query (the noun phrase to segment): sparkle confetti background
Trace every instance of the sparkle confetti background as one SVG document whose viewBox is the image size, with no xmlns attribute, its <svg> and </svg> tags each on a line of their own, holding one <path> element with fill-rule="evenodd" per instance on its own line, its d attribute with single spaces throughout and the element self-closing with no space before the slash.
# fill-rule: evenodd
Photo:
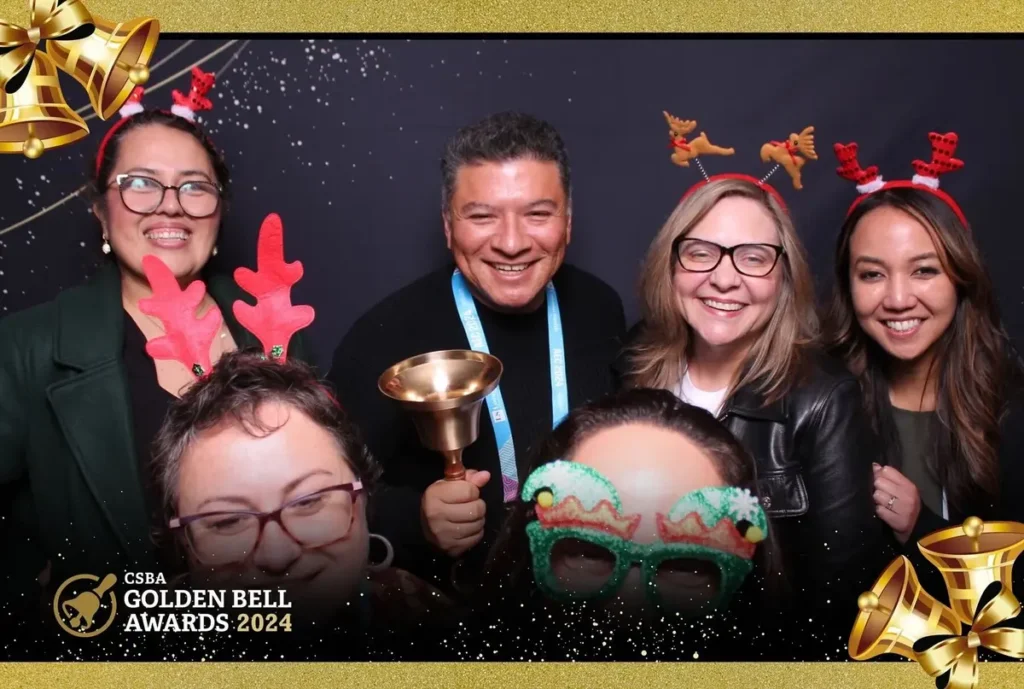
<svg viewBox="0 0 1024 689">
<path fill-rule="evenodd" d="M 974 227 L 997 288 L 1008 329 L 1019 341 L 1024 334 L 1023 234 L 1017 230 L 1024 93 L 1000 74 L 1018 74 L 1024 66 L 1024 39 L 554 39 L 513 38 L 417 39 L 162 39 L 154 58 L 153 85 L 182 72 L 182 76 L 146 94 L 150 105 L 167 106 L 172 88 L 189 89 L 188 68 L 198 60 L 206 71 L 221 71 L 204 123 L 232 166 L 235 197 L 220 242 L 219 267 L 254 265 L 257 228 L 266 213 L 280 212 L 288 234 L 287 258 L 303 260 L 307 275 L 295 290 L 297 302 L 314 305 L 318 316 L 309 333 L 318 361 L 326 367 L 335 346 L 354 319 L 382 297 L 436 266 L 446 256 L 439 213 L 439 157 L 445 140 L 459 126 L 499 109 L 524 109 L 551 121 L 566 138 L 574 171 L 575 230 L 567 259 L 605 279 L 623 295 L 630 318 L 637 316 L 635 281 L 644 250 L 685 189 L 699 179 L 697 170 L 672 165 L 662 110 L 697 121 L 715 143 L 737 148 L 734 157 L 708 159 L 708 172 L 743 171 L 760 176 L 769 168 L 757 158 L 761 143 L 814 124 L 820 160 L 805 167 L 803 192 L 795 192 L 781 169 L 772 179 L 786 197 L 809 252 L 821 291 L 830 288 L 832 241 L 855 190 L 836 175 L 832 143 L 858 140 L 862 165 L 876 164 L 886 178 L 910 176 L 912 159 L 929 157 L 928 131 L 958 131 L 964 170 L 945 176 L 942 186 L 959 200 Z M 96 145 L 111 123 L 92 118 L 89 138 L 31 162 L 18 155 L 0 155 L 0 316 L 51 298 L 60 290 L 82 282 L 101 260 L 99 230 L 78 190 Z M 83 89 L 62 76 L 71 106 L 87 106 Z"/>
<path fill-rule="evenodd" d="M 233 166 L 236 197 L 221 245 L 220 265 L 252 264 L 259 221 L 268 211 L 281 212 L 289 233 L 288 258 L 304 260 L 307 277 L 296 291 L 297 303 L 313 303 L 319 315 L 311 336 L 322 363 L 352 320 L 381 297 L 445 257 L 438 213 L 437 160 L 444 140 L 456 127 L 497 109 L 526 109 L 552 121 L 566 137 L 574 165 L 577 232 L 568 258 L 613 283 L 636 315 L 633 287 L 637 265 L 651 237 L 696 173 L 671 165 L 661 109 L 699 120 L 715 142 L 737 147 L 737 155 L 714 163 L 723 169 L 762 172 L 756 151 L 764 141 L 814 123 L 822 160 L 807 167 L 804 192 L 794 193 L 783 176 L 777 180 L 793 211 L 823 284 L 827 286 L 832 237 L 853 190 L 835 176 L 831 142 L 860 140 L 862 157 L 891 177 L 909 174 L 909 160 L 927 156 L 927 130 L 957 130 L 967 167 L 945 182 L 975 224 L 1012 333 L 1024 335 L 1024 302 L 1014 177 L 1024 96 L 995 73 L 1017 74 L 1024 63 L 1024 45 L 1018 41 L 690 40 L 377 40 L 373 39 L 186 40 L 161 39 L 153 84 L 201 60 L 206 71 L 223 69 L 206 124 Z M 435 665 L 160 665 L 0 666 L 5 686 L 84 686 L 403 686 L 704 686 L 923 687 L 932 685 L 919 669 L 904 663 L 803 665 L 737 664 L 570 666 L 493 665 L 477 663 Z M 89 157 L 109 124 L 91 120 L 91 138 L 33 161 L 0 156 L 0 315 L 43 301 L 90 275 L 100 257 L 98 232 L 81 197 L 73 197 L 32 221 L 22 222 L 66 198 L 81 185 Z M 710 649 L 728 633 L 737 648 L 757 648 L 765 632 L 702 624 L 633 631 L 618 637 L 566 618 L 555 624 L 566 638 L 549 643 L 496 628 L 483 635 L 461 630 L 395 654 L 393 640 L 366 654 L 374 660 L 712 660 Z M 289 640 L 287 652 L 267 638 L 183 634 L 134 642 L 120 634 L 104 642 L 48 637 L 8 617 L 0 620 L 0 658 L 48 660 L 343 660 L 345 640 Z M 477 3 L 402 3 L 425 31 L 462 20 L 461 28 L 498 28 L 490 22 L 518 11 L 519 28 L 582 28 L 597 15 L 579 9 L 596 3 L 561 3 L 541 20 L 512 3 L 500 3 L 489 18 Z M 721 24 L 723 13 L 745 11 L 743 2 L 709 12 L 690 4 L 685 15 L 705 22 L 676 19 L 679 7 L 650 17 L 654 2 L 640 10 L 649 29 L 808 28 L 802 21 L 845 9 L 795 2 L 768 16 L 772 3 L 761 3 L 739 23 Z M 916 14 L 902 1 L 902 13 L 884 15 L 893 23 L 940 19 L 940 27 L 970 30 L 1020 11 L 1016 3 L 982 3 L 955 27 L 943 23 L 952 4 L 931 2 L 929 12 Z M 264 8 L 251 5 L 241 24 L 219 24 L 168 3 L 152 10 L 168 28 L 301 29 L 309 25 L 262 25 Z M 805 658 L 846 660 L 845 639 L 808 636 Z M 983 687 L 1020 686 L 1019 666 L 984 664 Z M 138 3 L 90 2 L 96 13 L 127 19 L 150 11 Z M 291 19 L 329 13 L 329 23 L 353 15 L 309 4 Z M 151 94 L 148 102 L 169 102 L 170 88 L 188 89 L 188 74 Z M 620 6 L 601 28 L 637 28 Z M 388 3 L 360 3 L 360 22 L 389 10 Z M 80 90 L 68 80 L 64 91 L 74 108 L 86 105 Z M 19 20 L 6 0 L 0 0 L 0 18 Z"/>
</svg>

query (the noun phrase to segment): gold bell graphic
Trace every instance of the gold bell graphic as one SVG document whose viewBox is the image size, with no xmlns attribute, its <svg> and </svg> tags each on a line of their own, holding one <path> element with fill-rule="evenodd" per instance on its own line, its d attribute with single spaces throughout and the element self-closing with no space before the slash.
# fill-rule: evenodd
<svg viewBox="0 0 1024 689">
<path fill-rule="evenodd" d="M 38 158 L 45 149 L 69 144 L 86 136 L 89 131 L 85 121 L 68 106 L 59 87 L 57 68 L 52 60 L 44 53 L 37 52 L 23 85 L 14 93 L 0 92 L 0 153 L 22 153 L 31 159 Z"/>
<path fill-rule="evenodd" d="M 144 85 L 149 79 L 148 64 L 152 57 L 158 41 L 159 23 L 152 19 L 140 19 L 124 23 L 110 22 L 98 17 L 92 17 L 96 29 L 90 36 L 74 41 L 60 41 L 49 43 L 46 52 L 53 57 L 61 69 L 69 74 L 85 88 L 93 108 L 104 121 L 115 114 L 128 98 L 136 85 Z"/>
<path fill-rule="evenodd" d="M 859 613 L 855 621 L 849 642 L 849 654 L 855 660 L 864 660 L 888 653 L 898 654 L 914 661 L 942 689 L 977 689 L 980 681 L 979 650 L 984 649 L 1012 658 L 1024 659 L 1024 629 L 1016 619 L 1021 613 L 1021 605 L 1012 592 L 1012 567 L 1024 548 L 1024 524 L 1013 522 L 986 522 L 971 516 L 960 525 L 934 531 L 918 541 L 918 548 L 940 572 L 945 582 L 950 606 L 940 603 L 923 591 L 908 558 L 900 556 L 889 565 L 869 592 L 862 594 L 858 600 Z"/>
<path fill-rule="evenodd" d="M 101 119 L 112 117 L 130 96 L 136 85 L 146 84 L 149 77 L 148 63 L 152 58 L 159 38 L 159 23 L 152 19 L 139 19 L 127 22 L 113 22 L 92 15 L 81 0 L 30 0 L 31 20 L 28 28 L 0 20 L 0 153 L 18 152 L 37 159 L 46 149 L 65 145 L 83 137 L 88 131 L 85 121 L 69 108 L 61 92 L 57 69 L 67 72 L 85 88 L 93 108 Z"/>
<path fill-rule="evenodd" d="M 63 614 L 70 619 L 70 627 L 84 631 L 91 628 L 95 615 L 99 610 L 103 597 L 117 581 L 115 574 L 107 574 L 96 588 L 91 591 L 84 591 L 71 600 L 62 602 L 61 607 Z"/>
<path fill-rule="evenodd" d="M 952 608 L 959 619 L 966 624 L 972 624 L 982 594 L 991 583 L 1000 582 L 1008 590 L 1012 590 L 1012 570 L 1016 559 L 1024 550 L 1024 524 L 1013 522 L 984 522 L 976 517 L 970 517 L 960 526 L 951 527 L 931 533 L 918 542 L 918 547 L 926 558 L 938 568 L 945 582 Z"/>
<path fill-rule="evenodd" d="M 942 634 L 955 635 L 960 633 L 960 622 L 950 608 L 935 599 L 922 588 L 911 562 L 903 555 L 894 560 L 878 578 L 869 592 L 862 594 L 858 600 L 859 613 L 854 625 L 849 642 L 849 654 L 855 660 L 864 660 L 892 652 L 915 661 L 914 644 L 921 638 Z"/>
</svg>

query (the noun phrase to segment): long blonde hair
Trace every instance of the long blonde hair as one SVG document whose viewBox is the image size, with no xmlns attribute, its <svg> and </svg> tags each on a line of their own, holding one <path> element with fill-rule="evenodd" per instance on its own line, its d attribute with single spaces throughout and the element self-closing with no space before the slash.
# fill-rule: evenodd
<svg viewBox="0 0 1024 689">
<path fill-rule="evenodd" d="M 804 371 L 806 349 L 817 340 L 818 322 L 815 310 L 813 281 L 804 250 L 788 214 L 773 196 L 752 182 L 733 179 L 712 180 L 680 202 L 652 242 L 642 267 L 639 290 L 642 300 L 643 329 L 626 353 L 628 362 L 626 382 L 629 387 L 673 388 L 684 373 L 691 340 L 690 328 L 680 312 L 673 284 L 674 272 L 678 269 L 672 248 L 675 238 L 689 234 L 721 199 L 733 196 L 748 198 L 761 203 L 774 220 L 784 252 L 777 267 L 783 274 L 777 302 L 770 320 L 748 353 L 740 372 L 726 395 L 730 397 L 739 388 L 752 384 L 769 404 L 786 394 Z"/>
</svg>

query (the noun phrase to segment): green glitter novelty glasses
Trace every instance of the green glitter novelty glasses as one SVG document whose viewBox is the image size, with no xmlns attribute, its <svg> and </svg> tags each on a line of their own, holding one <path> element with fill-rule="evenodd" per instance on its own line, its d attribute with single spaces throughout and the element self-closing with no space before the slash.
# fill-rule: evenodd
<svg viewBox="0 0 1024 689">
<path fill-rule="evenodd" d="M 658 540 L 645 544 L 631 540 L 641 520 L 641 515 L 623 515 L 619 497 L 612 483 L 588 465 L 558 460 L 537 469 L 522 486 L 521 499 L 535 503 L 537 519 L 526 526 L 532 557 L 534 579 L 539 589 L 550 598 L 565 601 L 593 600 L 611 597 L 619 590 L 633 565 L 639 565 L 647 598 L 658 607 L 696 612 L 725 607 L 752 569 L 754 551 L 767 532 L 767 517 L 749 490 L 732 487 L 707 487 L 681 497 L 667 514 L 656 514 Z"/>
</svg>

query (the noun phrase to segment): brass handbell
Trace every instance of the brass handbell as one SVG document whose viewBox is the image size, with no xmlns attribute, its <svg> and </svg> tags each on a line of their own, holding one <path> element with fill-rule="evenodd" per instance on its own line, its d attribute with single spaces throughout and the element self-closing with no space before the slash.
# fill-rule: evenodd
<svg viewBox="0 0 1024 689">
<path fill-rule="evenodd" d="M 979 600 L 989 584 L 999 580 L 1008 590 L 1012 590 L 1012 570 L 1016 559 L 1024 550 L 1024 524 L 1013 522 L 984 522 L 976 517 L 970 517 L 961 525 L 934 532 L 919 541 L 918 546 L 925 557 L 939 569 L 946 585 L 951 605 L 958 618 L 966 624 L 972 624 Z"/>
<path fill-rule="evenodd" d="M 891 562 L 869 591 L 861 595 L 858 600 L 859 611 L 849 641 L 849 654 L 852 659 L 860 661 L 888 653 L 897 654 L 916 661 L 913 647 L 915 642 L 924 637 L 941 634 L 956 635 L 960 633 L 961 624 L 952 610 L 929 595 L 921 586 L 911 563 L 904 555 Z"/>
<path fill-rule="evenodd" d="M 112 22 L 93 15 L 94 30 L 90 36 L 76 40 L 61 40 L 47 42 L 46 51 L 57 63 L 60 68 L 69 74 L 85 88 L 93 108 L 104 121 L 115 114 L 128 98 L 136 85 L 144 85 L 149 79 L 148 65 L 154 53 L 159 38 L 159 22 L 153 19 L 138 19 L 127 22 Z"/>
<path fill-rule="evenodd" d="M 480 413 L 485 397 L 497 387 L 503 370 L 501 362 L 489 354 L 467 350 L 443 350 L 415 356 L 392 366 L 379 377 L 378 387 L 384 395 L 398 402 L 410 412 L 421 443 L 429 449 L 442 453 L 445 458 L 445 479 L 458 480 L 465 477 L 465 469 L 462 463 L 462 450 L 477 440 L 479 435 Z"/>
<path fill-rule="evenodd" d="M 46 148 L 55 148 L 78 140 L 88 135 L 88 128 L 84 120 L 69 107 L 64 98 L 60 87 L 57 68 L 52 59 L 42 52 L 36 51 L 29 73 L 24 82 L 13 94 L 0 89 L 0 153 L 22 153 L 31 159 L 39 158 Z"/>
</svg>

